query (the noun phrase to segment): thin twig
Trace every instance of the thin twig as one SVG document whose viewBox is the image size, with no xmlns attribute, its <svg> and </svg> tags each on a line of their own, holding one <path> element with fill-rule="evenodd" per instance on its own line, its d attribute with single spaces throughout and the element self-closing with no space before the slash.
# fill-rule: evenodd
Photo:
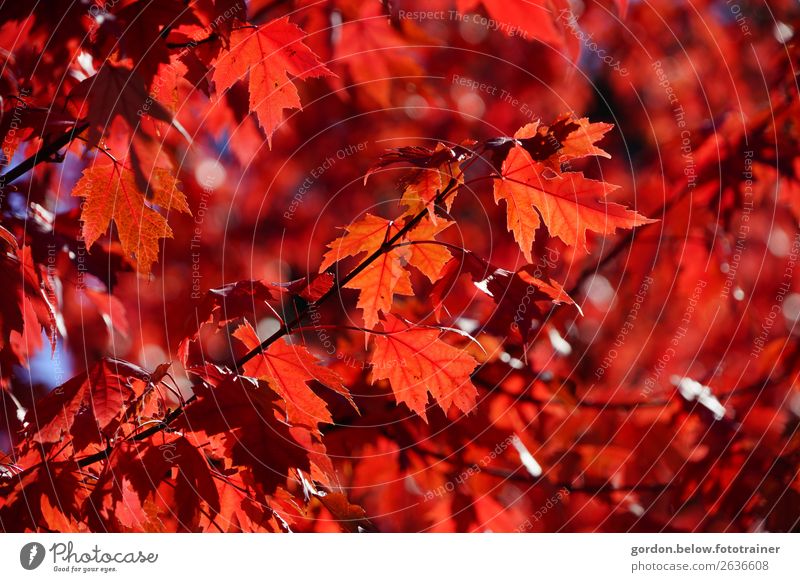
<svg viewBox="0 0 800 582">
<path fill-rule="evenodd" d="M 41 147 L 38 151 L 4 174 L 0 178 L 0 192 L 8 184 L 12 182 L 31 170 L 40 163 L 47 161 L 62 148 L 72 142 L 75 138 L 89 127 L 89 123 L 85 123 L 80 125 L 76 125 L 71 129 L 60 136 L 53 141 Z"/>
</svg>

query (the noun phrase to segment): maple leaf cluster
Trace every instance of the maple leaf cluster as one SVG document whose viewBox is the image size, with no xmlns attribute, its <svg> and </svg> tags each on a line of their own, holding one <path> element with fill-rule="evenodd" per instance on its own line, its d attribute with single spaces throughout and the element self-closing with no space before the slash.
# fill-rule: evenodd
<svg viewBox="0 0 800 582">
<path fill-rule="evenodd" d="M 0 6 L 0 137 L 0 401 L 0 529 L 7 531 L 271 531 L 794 531 L 800 522 L 800 395 L 797 390 L 800 307 L 800 103 L 796 83 L 798 7 L 790 2 L 753 3 L 746 19 L 721 0 L 629 2 L 445 0 L 399 2 L 232 0 L 58 1 Z"/>
</svg>

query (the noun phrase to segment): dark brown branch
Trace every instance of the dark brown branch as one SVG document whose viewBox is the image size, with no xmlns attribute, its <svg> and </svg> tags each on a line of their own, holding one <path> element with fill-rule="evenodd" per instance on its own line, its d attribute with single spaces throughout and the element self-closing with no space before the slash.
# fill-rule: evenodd
<svg viewBox="0 0 800 582">
<path fill-rule="evenodd" d="M 179 407 L 169 413 L 160 423 L 153 426 L 128 438 L 127 440 L 135 442 L 141 441 L 167 428 L 175 420 L 182 415 L 186 407 L 196 400 L 196 396 L 194 395 L 186 400 L 184 406 Z M 109 445 L 106 449 L 97 453 L 82 458 L 77 461 L 78 467 L 82 468 L 107 459 L 113 450 L 113 445 Z"/>
<path fill-rule="evenodd" d="M 310 313 L 312 307 L 317 307 L 342 289 L 345 285 L 359 274 L 384 253 L 389 252 L 397 242 L 415 227 L 429 213 L 427 208 L 416 215 L 408 222 L 393 236 L 389 238 L 375 251 L 365 259 L 352 271 L 342 279 L 338 279 L 334 286 L 314 303 L 310 304 L 289 322 L 284 324 L 274 333 L 236 362 L 237 372 L 248 362 L 280 338 L 292 332 Z M 194 395 L 186 400 L 185 404 L 172 411 L 159 423 L 126 439 L 137 442 L 145 439 L 159 432 L 168 428 L 171 423 L 182 415 L 186 407 L 197 399 Z M 77 460 L 78 467 L 82 468 L 107 459 L 113 450 L 113 446 L 109 446 L 104 450 L 89 456 Z M 453 192 L 458 186 L 458 181 L 453 178 L 442 192 L 437 195 L 435 202 L 440 205 L 447 196 Z"/>
<path fill-rule="evenodd" d="M 213 33 L 208 36 L 202 39 L 196 40 L 191 40 L 187 42 L 183 43 L 166 42 L 167 48 L 172 49 L 190 49 L 208 43 L 216 41 L 219 37 L 216 33 Z"/>
<path fill-rule="evenodd" d="M 343 287 L 361 273 L 383 254 L 391 250 L 395 244 L 413 229 L 429 213 L 426 207 L 404 225 L 398 232 L 387 240 L 345 277 L 337 280 L 335 284 L 315 302 L 310 304 L 293 318 L 290 322 L 284 324 L 258 346 L 243 356 L 236 364 L 237 369 L 241 369 L 245 364 L 267 348 L 273 343 L 282 337 L 292 332 L 310 313 L 312 309 L 317 307 L 335 294 L 339 293 Z M 458 181 L 453 177 L 443 191 L 438 194 L 435 200 L 436 205 L 441 204 L 444 200 L 458 185 Z"/>
<path fill-rule="evenodd" d="M 88 122 L 80 125 L 76 125 L 71 129 L 60 136 L 53 141 L 44 145 L 34 154 L 1 176 L 0 177 L 0 193 L 4 189 L 6 185 L 12 182 L 31 170 L 40 163 L 47 161 L 62 148 L 72 142 L 75 138 L 89 127 Z"/>
</svg>

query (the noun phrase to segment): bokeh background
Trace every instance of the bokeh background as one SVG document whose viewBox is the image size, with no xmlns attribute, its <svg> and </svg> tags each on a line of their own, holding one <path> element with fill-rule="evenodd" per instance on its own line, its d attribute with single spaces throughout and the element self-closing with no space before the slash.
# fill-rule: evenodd
<svg viewBox="0 0 800 582">
<path fill-rule="evenodd" d="M 334 75 L 297 82 L 304 109 L 288 111 L 270 141 L 249 111 L 246 82 L 218 95 L 203 69 L 219 49 L 213 40 L 188 49 L 157 45 L 183 66 L 142 59 L 152 94 L 174 114 L 193 142 L 150 120 L 141 122 L 172 159 L 193 215 L 169 213 L 174 238 L 166 239 L 151 276 L 139 275 L 110 232 L 84 255 L 78 240 L 80 199 L 69 195 L 87 163 L 87 145 L 79 140 L 61 151 L 62 157 L 3 187 L 2 225 L 16 235 L 52 283 L 56 306 L 55 339 L 37 324 L 36 302 L 24 303 L 24 332 L 10 330 L 10 316 L 3 312 L 1 450 L 10 454 L 20 429 L 17 411 L 108 355 L 152 369 L 166 361 L 183 396 L 191 395 L 192 381 L 182 369 L 179 345 L 197 326 L 197 309 L 207 291 L 241 280 L 289 281 L 317 272 L 327 244 L 367 211 L 390 219 L 398 214 L 400 170 L 379 171 L 364 185 L 364 176 L 387 148 L 505 137 L 535 119 L 548 123 L 564 112 L 615 125 L 600 145 L 612 156 L 579 161 L 574 168 L 622 187 L 611 196 L 659 222 L 571 249 L 545 235 L 537 236 L 534 255 L 582 308 L 560 307 L 543 318 L 530 345 L 475 331 L 484 345 L 505 344 L 472 375 L 481 397 L 470 416 L 431 411 L 428 424 L 394 401 L 389 391 L 370 385 L 363 341 L 356 335 L 334 331 L 338 356 L 327 359 L 355 396 L 361 416 L 342 401 L 326 397 L 336 422 L 322 431 L 336 474 L 335 486 L 382 531 L 793 531 L 800 521 L 798 355 L 800 307 L 800 146 L 796 33 L 800 6 L 789 0 L 516 1 L 512 0 L 247 1 L 247 20 L 258 25 L 286 15 L 307 33 L 306 43 Z M 0 94 L 3 98 L 4 172 L 37 150 L 41 131 L 11 128 L 14 117 L 46 117 L 50 131 L 75 115 L 69 93 L 125 43 L 165 41 L 119 25 L 132 2 L 98 6 L 88 2 L 15 3 L 0 3 Z M 512 271 L 526 264 L 489 189 L 478 186 L 462 191 L 451 212 L 458 225 L 444 238 Z M 449 326 L 485 321 L 494 304 L 464 279 L 444 299 Z M 313 500 L 295 517 L 294 530 L 339 531 L 329 508 Z M 253 310 L 248 316 L 262 339 L 278 328 L 277 316 L 294 310 L 292 302 Z M 409 317 L 427 317 L 430 282 L 414 277 L 416 296 L 398 300 L 398 311 Z M 361 325 L 348 292 L 321 312 L 330 325 Z M 209 360 L 224 364 L 242 352 L 223 339 L 210 337 L 203 347 Z M 319 347 L 317 333 L 304 333 L 309 348 Z M 0 284 L 14 295 L 10 269 Z M 103 143 L 119 152 L 114 132 Z"/>
</svg>

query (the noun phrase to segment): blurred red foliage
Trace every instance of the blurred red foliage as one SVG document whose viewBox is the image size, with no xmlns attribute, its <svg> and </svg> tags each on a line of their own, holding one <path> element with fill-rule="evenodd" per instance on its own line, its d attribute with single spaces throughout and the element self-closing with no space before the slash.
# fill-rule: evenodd
<svg viewBox="0 0 800 582">
<path fill-rule="evenodd" d="M 800 335 L 800 105 L 796 75 L 800 7 L 788 0 L 652 2 L 471 0 L 316 0 L 58 1 L 0 6 L 0 137 L 0 294 L 0 529 L 14 531 L 796 531 L 800 522 Z"/>
</svg>

